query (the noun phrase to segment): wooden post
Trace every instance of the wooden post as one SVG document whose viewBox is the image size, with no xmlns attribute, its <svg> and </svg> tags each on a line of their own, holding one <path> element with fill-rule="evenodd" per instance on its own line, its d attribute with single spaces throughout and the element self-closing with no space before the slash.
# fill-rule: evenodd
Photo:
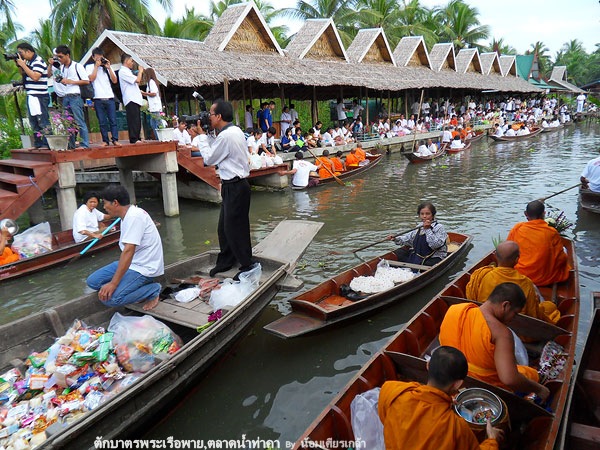
<svg viewBox="0 0 600 450">
<path fill-rule="evenodd" d="M 405 90 L 404 101 L 405 117 L 408 121 L 408 92 L 409 91 Z"/>
<path fill-rule="evenodd" d="M 364 126 L 367 127 L 369 126 L 370 117 L 369 110 L 369 92 L 368 88 L 364 88 L 366 89 L 365 97 L 366 95 L 366 117 Z"/>
<path fill-rule="evenodd" d="M 227 78 L 225 78 L 224 81 L 224 99 L 225 101 L 229 101 L 229 83 Z"/>
<path fill-rule="evenodd" d="M 319 119 L 318 118 L 318 107 L 316 93 L 316 88 L 314 85 L 313 88 L 311 103 L 311 112 L 312 122 L 313 126 Z"/>
</svg>

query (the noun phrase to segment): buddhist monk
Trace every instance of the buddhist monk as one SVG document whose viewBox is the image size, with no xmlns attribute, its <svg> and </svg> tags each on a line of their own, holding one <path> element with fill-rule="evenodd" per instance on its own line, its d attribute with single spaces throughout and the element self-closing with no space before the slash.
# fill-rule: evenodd
<svg viewBox="0 0 600 450">
<path fill-rule="evenodd" d="M 20 258 L 19 254 L 13 251 L 8 244 L 9 240 L 12 236 L 6 227 L 3 227 L 0 231 L 0 266 L 14 262 L 19 260 Z"/>
<path fill-rule="evenodd" d="M 530 278 L 535 285 L 542 286 L 564 281 L 568 278 L 571 267 L 568 262 L 568 257 L 565 252 L 561 237 L 557 230 L 546 223 L 544 219 L 545 209 L 543 202 L 536 200 L 527 204 L 525 212 L 528 221 L 516 224 L 509 233 L 507 239 L 516 242 L 520 249 L 520 258 L 515 267 L 519 272 Z"/>
<path fill-rule="evenodd" d="M 519 259 L 519 245 L 512 241 L 506 241 L 499 244 L 496 249 L 497 266 L 493 265 L 482 267 L 473 272 L 466 287 L 466 298 L 481 302 L 485 302 L 495 287 L 500 284 L 506 282 L 514 283 L 520 286 L 526 296 L 526 303 L 522 313 L 529 316 L 551 323 L 556 323 L 560 317 L 560 313 L 553 302 L 547 301 L 541 303 L 535 286 L 529 278 L 519 272 L 514 268 Z"/>
<path fill-rule="evenodd" d="M 318 173 L 320 178 L 327 178 L 332 177 L 332 174 L 339 175 L 339 172 L 335 172 L 333 162 L 329 158 L 329 152 L 326 148 L 322 153 L 322 155 L 316 159 L 316 164 L 321 166 Z"/>
<path fill-rule="evenodd" d="M 366 152 L 363 150 L 361 142 L 357 142 L 356 149 L 356 156 L 359 162 L 359 163 L 366 160 Z"/>
<path fill-rule="evenodd" d="M 439 337 L 440 344 L 452 346 L 462 351 L 465 355 L 469 364 L 469 375 L 491 384 L 517 392 L 534 393 L 544 401 L 549 397 L 549 389 L 538 383 L 539 377 L 536 370 L 528 366 L 517 365 L 514 350 L 514 337 L 507 325 L 523 308 L 526 302 L 525 295 L 520 287 L 513 283 L 502 283 L 494 288 L 487 301 L 480 306 L 470 303 L 462 303 L 450 306 L 441 325 Z"/>
<path fill-rule="evenodd" d="M 346 157 L 345 165 L 347 170 L 350 170 L 358 168 L 359 164 L 359 160 L 356 154 L 356 148 L 354 148 L 350 150 L 350 152 Z"/>
<path fill-rule="evenodd" d="M 468 365 L 464 354 L 455 348 L 445 346 L 435 349 L 428 364 L 428 381 L 426 385 L 415 382 L 386 381 L 381 388 L 378 404 L 379 416 L 383 424 L 385 446 L 386 450 L 453 450 L 498 449 L 498 440 L 503 439 L 503 431 L 492 427 L 489 420 L 487 426 L 487 439 L 480 444 L 465 420 L 455 413 L 452 407 L 452 396 L 457 393 L 467 375 Z"/>
<path fill-rule="evenodd" d="M 336 155 L 337 156 L 330 158 L 333 164 L 335 172 L 342 172 L 346 170 L 345 167 L 344 163 L 341 158 L 343 153 L 341 152 L 343 151 L 337 151 Z"/>
</svg>

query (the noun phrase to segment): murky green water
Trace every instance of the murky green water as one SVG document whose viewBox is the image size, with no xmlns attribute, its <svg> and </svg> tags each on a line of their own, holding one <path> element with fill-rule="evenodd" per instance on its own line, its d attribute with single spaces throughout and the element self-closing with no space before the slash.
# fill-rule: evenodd
<svg viewBox="0 0 600 450">
<path fill-rule="evenodd" d="M 309 192 L 253 192 L 251 220 L 254 243 L 267 234 L 282 219 L 302 219 L 322 221 L 325 225 L 310 246 L 296 273 L 309 288 L 359 261 L 351 255 L 331 256 L 329 251 L 353 249 L 416 225 L 416 205 L 423 200 L 433 200 L 438 210 L 438 218 L 448 229 L 472 234 L 474 244 L 466 259 L 436 283 L 398 304 L 355 322 L 311 336 L 285 341 L 263 332 L 262 326 L 290 311 L 286 301 L 292 294 L 281 294 L 263 313 L 249 334 L 199 382 L 196 390 L 149 432 L 147 438 L 206 439 L 240 439 L 243 433 L 248 438 L 295 440 L 363 363 L 453 276 L 491 250 L 493 238 L 505 237 L 514 223 L 524 220 L 523 211 L 526 203 L 577 184 L 585 163 L 597 155 L 600 148 L 600 129 L 598 125 L 580 124 L 561 131 L 517 143 L 478 142 L 469 153 L 448 156 L 425 165 L 411 165 L 399 154 L 390 155 L 362 179 L 352 181 L 352 186 L 344 187 L 334 184 Z M 52 270 L 24 279 L 0 284 L 2 323 L 85 293 L 84 280 L 91 271 L 117 257 L 117 250 L 79 261 L 75 267 Z M 154 200 L 142 200 L 141 204 L 160 222 L 167 264 L 217 245 L 216 230 L 219 208 L 187 200 L 180 205 L 181 216 L 176 218 L 161 217 L 161 204 Z M 600 291 L 600 216 L 578 209 L 577 190 L 573 189 L 548 200 L 546 205 L 563 211 L 574 224 L 570 234 L 575 238 L 579 263 L 582 301 L 579 345 L 589 327 L 591 291 Z M 388 243 L 361 252 L 362 257 L 373 256 L 390 248 Z"/>
</svg>

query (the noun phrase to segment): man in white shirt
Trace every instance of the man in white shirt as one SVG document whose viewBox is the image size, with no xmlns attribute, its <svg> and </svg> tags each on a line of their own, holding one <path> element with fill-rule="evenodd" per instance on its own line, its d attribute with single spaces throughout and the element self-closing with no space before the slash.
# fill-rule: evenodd
<svg viewBox="0 0 600 450">
<path fill-rule="evenodd" d="M 158 304 L 161 287 L 160 283 L 155 282 L 154 278 L 164 274 L 164 266 L 162 242 L 155 224 L 146 211 L 131 204 L 129 194 L 123 186 L 114 184 L 106 187 L 102 193 L 105 209 L 110 216 L 121 218 L 121 227 L 119 245 L 122 253 L 118 260 L 92 273 L 87 279 L 87 285 L 98 292 L 98 299 L 107 306 L 114 307 L 140 302 L 145 302 L 143 309 L 150 310 Z"/>
<path fill-rule="evenodd" d="M 187 130 L 187 124 L 185 120 L 179 120 L 178 127 L 173 129 L 173 138 L 178 141 L 178 145 L 187 146 L 191 145 L 191 138 Z"/>
<path fill-rule="evenodd" d="M 142 79 L 143 71 L 143 67 L 139 66 L 137 76 L 132 71 L 134 65 L 134 61 L 131 55 L 124 53 L 121 57 L 121 61 L 122 65 L 119 71 L 119 81 L 122 94 L 123 103 L 126 109 L 126 116 L 128 125 L 129 137 L 130 143 L 136 143 L 140 142 L 141 126 L 140 108 L 143 103 L 143 98 L 139 86 Z"/>
<path fill-rule="evenodd" d="M 293 168 L 290 170 L 282 173 L 286 175 L 293 175 L 292 182 L 292 186 L 299 187 L 311 187 L 318 184 L 318 177 L 310 177 L 310 172 L 315 172 L 319 169 L 320 165 L 315 165 L 307 161 L 303 161 L 303 153 L 299 150 L 295 155 L 295 160 L 293 163 Z"/>
<path fill-rule="evenodd" d="M 288 107 L 284 105 L 280 118 L 281 137 L 285 136 L 285 133 L 287 129 L 291 126 L 292 122 L 292 117 L 291 115 Z"/>
<path fill-rule="evenodd" d="M 117 78 L 112 68 L 109 60 L 105 58 L 103 50 L 99 47 L 92 49 L 92 57 L 93 63 L 86 65 L 86 70 L 94 88 L 94 107 L 98 120 L 103 143 L 107 147 L 110 143 L 108 135 L 109 127 L 111 132 L 112 142 L 116 146 L 120 145 L 118 141 L 118 131 L 116 119 L 116 108 L 113 91 L 111 84 L 117 84 Z"/>
<path fill-rule="evenodd" d="M 516 136 L 516 134 L 515 130 L 511 127 L 509 126 L 506 131 L 505 134 L 505 136 L 509 137 L 514 136 Z"/>
<path fill-rule="evenodd" d="M 249 215 L 251 190 L 247 179 L 249 172 L 248 152 L 243 132 L 233 124 L 233 108 L 232 103 L 219 99 L 210 107 L 210 121 L 212 129 L 217 130 L 218 134 L 216 138 L 209 138 L 203 130 L 199 130 L 202 137 L 199 143 L 199 148 L 204 158 L 204 165 L 218 165 L 221 182 L 221 194 L 222 200 L 218 226 L 218 235 L 220 248 L 215 267 L 208 273 L 211 277 L 219 273 L 229 271 L 236 263 L 240 264 L 239 272 L 233 279 L 239 279 L 239 274 L 253 268 L 252 251 L 250 235 Z"/>
<path fill-rule="evenodd" d="M 430 104 L 427 102 L 429 101 L 424 101 L 422 105 L 422 115 L 425 117 L 429 116 L 430 112 Z"/>
<path fill-rule="evenodd" d="M 292 124 L 296 121 L 297 121 L 299 116 L 297 111 L 295 110 L 295 106 L 294 104 L 290 104 L 289 108 L 290 108 L 289 112 L 290 112 Z"/>
<path fill-rule="evenodd" d="M 576 99 L 577 101 L 577 107 L 576 111 L 577 113 L 581 113 L 583 112 L 584 104 L 586 99 L 586 95 L 583 93 L 582 93 L 578 95 Z"/>
<path fill-rule="evenodd" d="M 245 118 L 245 126 L 246 132 L 251 133 L 254 128 L 252 110 L 252 106 L 250 105 L 246 105 Z"/>
<path fill-rule="evenodd" d="M 496 124 L 494 125 L 495 129 L 494 136 L 501 137 L 505 134 L 504 133 L 503 128 L 498 124 Z"/>
<path fill-rule="evenodd" d="M 347 117 L 345 112 L 347 111 L 344 105 L 342 97 L 337 99 L 336 110 L 338 121 L 338 122 L 340 126 L 346 121 Z"/>
<path fill-rule="evenodd" d="M 584 189 L 589 189 L 594 192 L 600 192 L 600 157 L 596 157 L 596 158 L 588 162 L 581 175 L 580 180 Z"/>
<path fill-rule="evenodd" d="M 364 109 L 364 108 L 362 105 L 358 104 L 357 100 L 354 100 L 353 103 L 352 112 L 353 110 L 353 119 L 356 120 L 361 114 Z"/>
<path fill-rule="evenodd" d="M 448 128 L 444 128 L 442 138 L 442 143 L 450 143 L 452 140 L 452 132 Z M 452 127 L 451 127 L 452 129 L 454 128 Z"/>
</svg>

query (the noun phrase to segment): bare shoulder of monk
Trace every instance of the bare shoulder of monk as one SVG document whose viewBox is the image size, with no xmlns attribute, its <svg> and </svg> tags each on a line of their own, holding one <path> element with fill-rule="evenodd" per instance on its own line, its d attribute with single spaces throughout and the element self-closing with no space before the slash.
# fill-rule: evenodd
<svg viewBox="0 0 600 450">
<path fill-rule="evenodd" d="M 499 340 L 506 339 L 513 340 L 512 334 L 507 326 L 501 322 L 490 312 L 484 309 L 482 311 L 487 324 L 490 329 L 491 335 L 491 339 L 494 344 Z"/>
</svg>

